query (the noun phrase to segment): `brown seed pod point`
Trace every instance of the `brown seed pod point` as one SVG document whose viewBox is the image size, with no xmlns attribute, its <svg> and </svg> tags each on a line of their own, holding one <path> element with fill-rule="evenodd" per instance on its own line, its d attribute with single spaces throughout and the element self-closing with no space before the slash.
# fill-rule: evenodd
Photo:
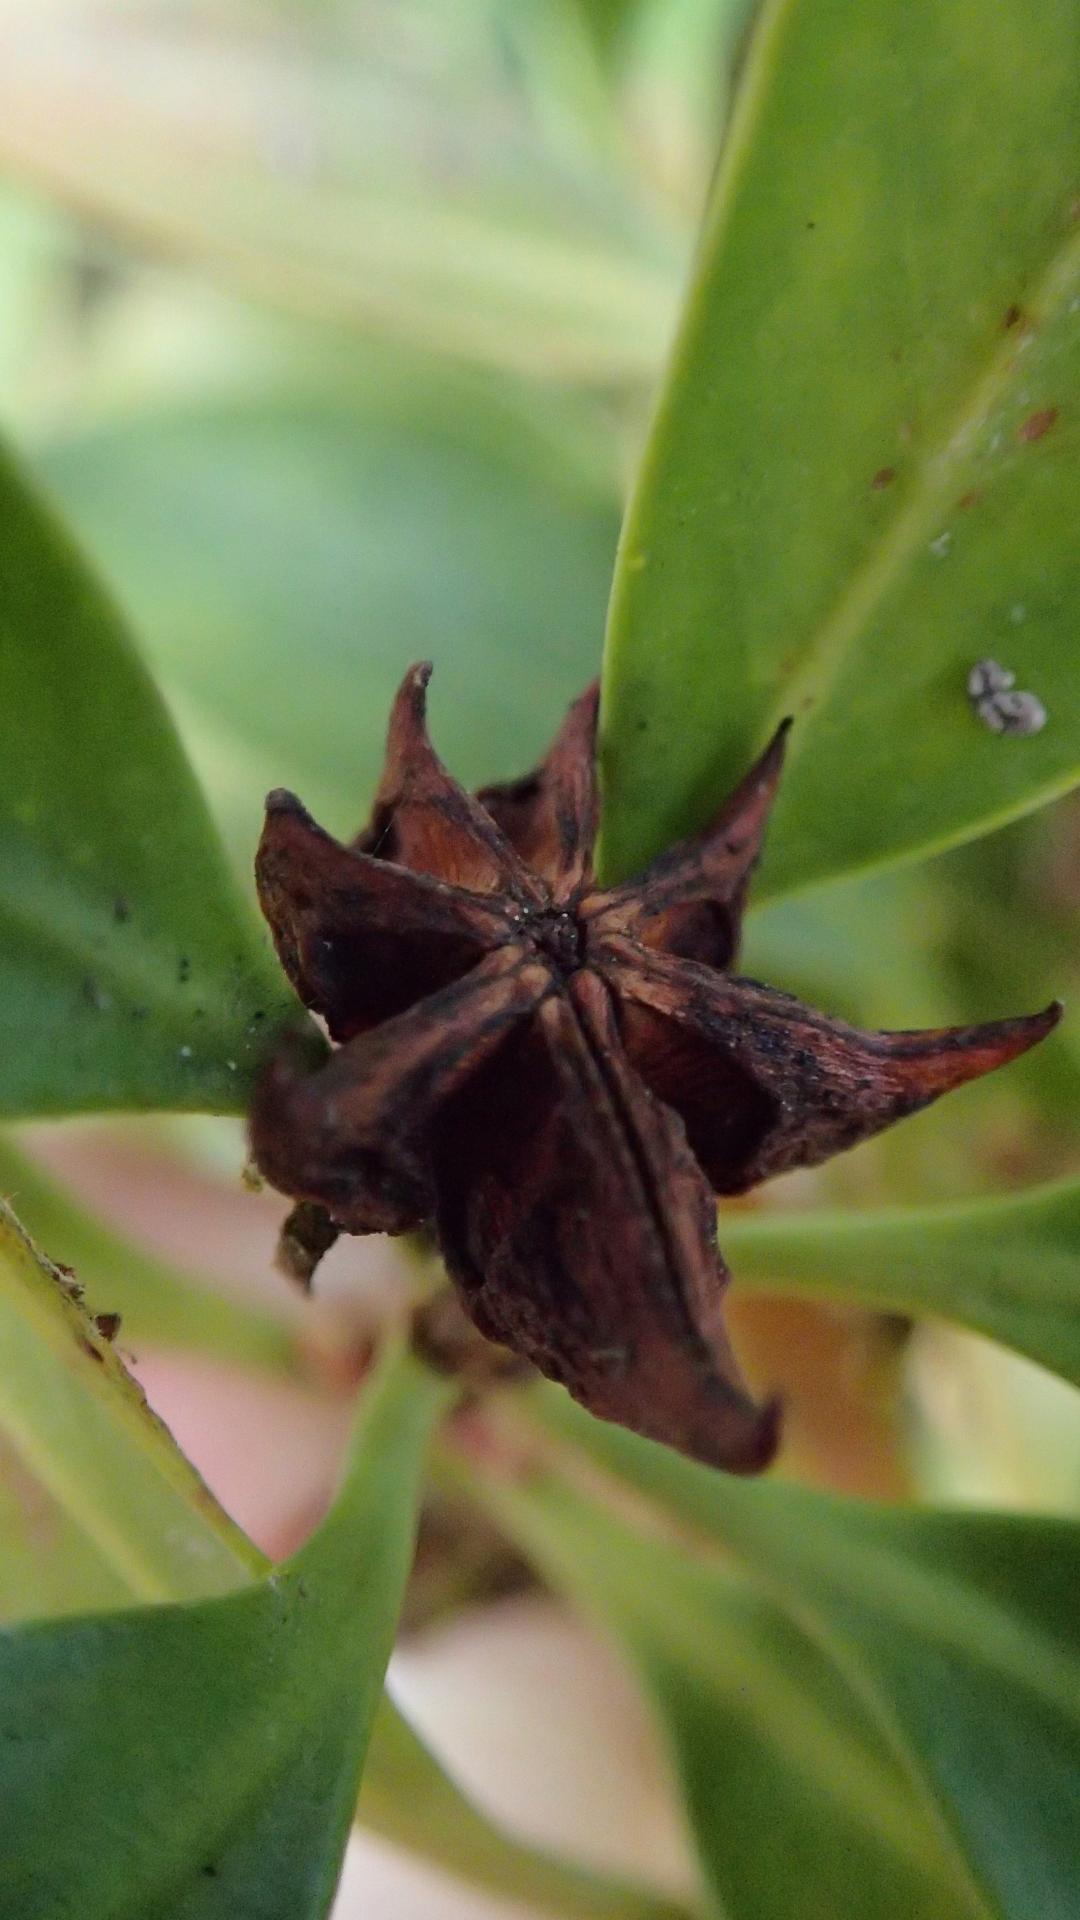
<svg viewBox="0 0 1080 1920">
<path fill-rule="evenodd" d="M 408 673 L 392 710 L 386 767 L 369 828 L 350 846 L 332 839 L 289 793 L 271 795 L 255 869 L 261 902 L 285 970 L 302 1001 L 323 1018 L 337 1049 L 316 1067 L 289 1042 L 262 1079 L 251 1117 L 252 1156 L 268 1180 L 300 1203 L 291 1235 L 309 1278 L 322 1237 L 433 1226 L 460 1299 L 477 1330 L 559 1382 L 590 1411 L 715 1466 L 748 1473 L 767 1466 L 778 1444 L 778 1408 L 753 1400 L 730 1347 L 722 1314 L 728 1272 L 717 1247 L 715 1198 L 842 1151 L 1036 1044 L 1058 1020 L 1056 1005 L 1030 1017 L 927 1032 L 865 1033 L 733 972 L 746 894 L 782 769 L 786 724 L 704 831 L 671 848 L 630 883 L 604 889 L 594 881 L 596 688 L 575 702 L 545 762 L 523 779 L 468 795 L 434 755 L 424 722 L 428 667 Z"/>
</svg>

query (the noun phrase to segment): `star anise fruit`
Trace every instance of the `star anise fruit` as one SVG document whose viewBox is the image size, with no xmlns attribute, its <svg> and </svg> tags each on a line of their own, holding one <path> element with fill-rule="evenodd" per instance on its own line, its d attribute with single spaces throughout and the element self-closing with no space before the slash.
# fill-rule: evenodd
<svg viewBox="0 0 1080 1920">
<path fill-rule="evenodd" d="M 864 1033 L 732 972 L 745 894 L 781 769 L 785 726 L 704 832 L 675 846 L 632 882 L 605 889 L 594 881 L 596 688 L 577 700 L 542 767 L 523 780 L 468 795 L 435 756 L 425 726 L 426 665 L 408 673 L 392 709 L 386 766 L 369 829 L 349 846 L 323 832 L 290 792 L 271 793 L 257 863 L 258 892 L 284 968 L 303 1002 L 323 1019 L 337 1048 L 317 1070 L 286 1049 L 260 1085 L 251 1122 L 254 1157 L 269 1182 L 301 1202 L 292 1219 L 293 1244 L 313 1260 L 337 1231 L 398 1233 L 431 1222 L 466 1309 L 481 1332 L 528 1359 L 592 1411 L 708 1463 L 745 1472 L 767 1465 L 777 1446 L 778 1408 L 754 1403 L 736 1364 L 721 1317 L 727 1271 L 716 1245 L 714 1196 L 740 1193 L 772 1175 L 818 1163 L 1026 1050 L 1056 1024 L 1057 1006 L 1030 1017 L 928 1032 Z"/>
</svg>

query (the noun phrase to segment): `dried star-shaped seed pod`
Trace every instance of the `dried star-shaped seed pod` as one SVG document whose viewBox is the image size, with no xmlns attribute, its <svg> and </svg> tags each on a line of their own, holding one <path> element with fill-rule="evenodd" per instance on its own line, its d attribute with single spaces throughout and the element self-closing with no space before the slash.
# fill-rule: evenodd
<svg viewBox="0 0 1080 1920">
<path fill-rule="evenodd" d="M 596 688 L 575 703 L 545 763 L 527 779 L 469 796 L 435 757 L 425 729 L 426 666 L 408 673 L 392 712 L 386 768 L 369 830 L 349 847 L 322 831 L 290 793 L 272 793 L 257 861 L 258 892 L 284 967 L 302 1001 L 324 1019 L 337 1048 L 317 1071 L 286 1049 L 261 1083 L 251 1120 L 254 1158 L 270 1182 L 302 1203 L 293 1218 L 293 1264 L 310 1266 L 333 1232 L 399 1232 L 433 1220 L 450 1273 L 476 1326 L 560 1382 L 590 1410 L 708 1463 L 745 1472 L 767 1465 L 777 1445 L 777 1407 L 753 1403 L 722 1326 L 722 1298 L 728 1275 L 715 1241 L 715 1194 L 737 1193 L 774 1174 L 819 1162 L 1021 1053 L 1052 1029 L 1059 1007 L 1025 1018 L 931 1032 L 863 1033 L 728 970 L 736 957 L 743 902 L 781 770 L 785 727 L 704 833 L 672 848 L 635 881 L 607 890 L 594 882 Z"/>
</svg>

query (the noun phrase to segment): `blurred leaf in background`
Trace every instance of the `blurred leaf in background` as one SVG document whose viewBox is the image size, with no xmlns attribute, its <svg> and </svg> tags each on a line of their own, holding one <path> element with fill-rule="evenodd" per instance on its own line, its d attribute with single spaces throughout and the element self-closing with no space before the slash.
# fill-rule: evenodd
<svg viewBox="0 0 1080 1920">
<path fill-rule="evenodd" d="M 482 1496 L 553 1582 L 616 1638 L 638 1673 L 670 1748 L 706 1883 L 720 1911 L 747 1920 L 776 1920 L 787 1914 L 833 1915 L 858 1887 L 863 1911 L 883 1920 L 986 1920 L 985 1914 L 856 1684 L 782 1597 L 760 1591 L 729 1564 L 711 1564 L 695 1541 L 689 1550 L 649 1532 L 639 1514 L 633 1527 L 562 1479 L 535 1472 L 526 1486 L 484 1486 Z M 768 1833 L 762 1832 L 762 1809 L 768 1807 Z"/>
<path fill-rule="evenodd" d="M 616 165 L 619 142 L 605 88 L 590 70 L 591 45 L 574 8 L 384 0 L 351 7 L 281 7 L 252 14 L 234 6 L 204 3 L 183 12 L 148 3 L 120 14 L 100 0 L 69 0 L 43 9 L 7 6 L 0 24 L 0 160 L 136 241 L 186 258 L 284 309 L 518 371 L 609 384 L 650 376 L 674 317 L 685 237 L 636 193 L 633 175 Z M 569 93 L 578 112 L 557 111 Z"/>
<path fill-rule="evenodd" d="M 129 607 L 246 862 L 257 837 L 263 793 L 269 785 L 293 785 L 339 832 L 356 832 L 365 820 L 382 761 L 387 710 L 404 670 L 416 659 L 434 658 L 433 725 L 441 753 L 466 780 L 519 773 L 542 750 L 560 712 L 593 672 L 618 522 L 614 490 L 585 468 L 580 451 L 490 392 L 393 361 L 361 387 L 355 380 L 334 390 L 297 387 L 133 416 L 51 445 L 42 459 L 47 478 Z"/>
<path fill-rule="evenodd" d="M 6 1549 L 0 1559 L 0 1728 L 4 1757 L 0 1826 L 0 1900 L 25 1918 L 156 1910 L 205 1916 L 257 1911 L 268 1920 L 324 1915 L 331 1900 L 369 1732 L 374 1752 L 359 1817 L 464 1880 L 574 1920 L 690 1920 L 679 1904 L 521 1844 L 491 1824 L 451 1781 L 388 1700 L 375 1709 L 407 1565 L 424 1443 L 449 1390 L 400 1353 L 388 1357 L 365 1388 L 342 1493 L 304 1548 L 273 1569 L 221 1510 L 155 1418 L 66 1273 L 39 1255 L 7 1207 L 0 1207 L 0 1512 Z"/>
<path fill-rule="evenodd" d="M 1074 1523 L 1044 1517 L 890 1508 L 709 1473 L 672 1453 L 604 1423 L 586 1420 L 568 1400 L 544 1390 L 535 1401 L 545 1424 L 652 1504 L 653 1565 L 665 1568 L 676 1594 L 686 1586 L 713 1609 L 736 1562 L 768 1601 L 781 1605 L 860 1702 L 846 1729 L 854 1736 L 861 1713 L 916 1792 L 913 1819 L 926 1819 L 924 1860 L 951 1898 L 938 1911 L 1022 1920 L 1032 1912 L 1069 1920 L 1080 1861 L 1073 1805 L 1080 1720 L 1074 1592 L 1080 1554 L 1080 1532 Z M 601 1605 L 613 1630 L 667 1658 L 658 1677 L 671 1713 L 684 1691 L 708 1629 L 670 1625 L 655 1600 L 668 1586 L 662 1573 L 652 1584 L 628 1576 L 620 1554 L 605 1550 L 603 1522 L 556 1481 L 537 1471 L 530 1482 L 486 1491 L 521 1540 L 577 1596 Z M 790 1910 L 805 1872 L 801 1850 L 787 1866 L 787 1890 L 765 1913 Z M 833 1782 L 814 1767 L 814 1788 L 823 1810 Z M 852 1777 L 864 1792 L 873 1779 L 864 1760 Z M 893 1812 L 901 1802 L 895 1785 L 886 1788 L 884 1806 Z M 686 1530 L 686 1547 L 671 1539 L 671 1522 Z M 571 1457 L 562 1462 L 572 1484 L 580 1473 Z M 755 1705 L 761 1715 L 771 1703 L 764 1687 Z M 713 1769 L 712 1804 L 721 1770 Z M 644 1503 L 638 1521 L 651 1528 Z"/>
</svg>

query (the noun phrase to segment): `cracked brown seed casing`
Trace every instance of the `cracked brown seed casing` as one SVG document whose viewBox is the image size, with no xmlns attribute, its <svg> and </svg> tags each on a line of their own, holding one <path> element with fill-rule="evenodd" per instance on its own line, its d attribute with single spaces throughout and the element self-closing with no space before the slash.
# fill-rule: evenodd
<svg viewBox="0 0 1080 1920">
<path fill-rule="evenodd" d="M 285 971 L 304 1004 L 323 1018 L 336 1048 L 315 1070 L 296 1042 L 285 1044 L 260 1084 L 251 1117 L 253 1156 L 268 1181 L 301 1204 L 290 1220 L 293 1270 L 308 1271 L 335 1231 L 397 1233 L 433 1222 L 449 1271 L 476 1326 L 559 1382 L 590 1411 L 717 1467 L 750 1472 L 768 1464 L 778 1444 L 778 1407 L 754 1402 L 731 1350 L 721 1312 L 728 1273 L 716 1243 L 715 1194 L 736 1194 L 777 1173 L 818 1163 L 1026 1050 L 1054 1026 L 1060 1009 L 979 1026 L 901 1033 L 864 1033 L 734 972 L 744 900 L 781 771 L 786 725 L 704 832 L 671 848 L 631 882 L 605 889 L 594 881 L 596 687 L 575 702 L 544 764 L 524 779 L 469 796 L 434 755 L 424 720 L 429 666 L 408 672 L 392 710 L 386 765 L 369 827 L 349 846 L 320 829 L 290 792 L 271 793 L 256 868 L 259 897 Z"/>
</svg>

